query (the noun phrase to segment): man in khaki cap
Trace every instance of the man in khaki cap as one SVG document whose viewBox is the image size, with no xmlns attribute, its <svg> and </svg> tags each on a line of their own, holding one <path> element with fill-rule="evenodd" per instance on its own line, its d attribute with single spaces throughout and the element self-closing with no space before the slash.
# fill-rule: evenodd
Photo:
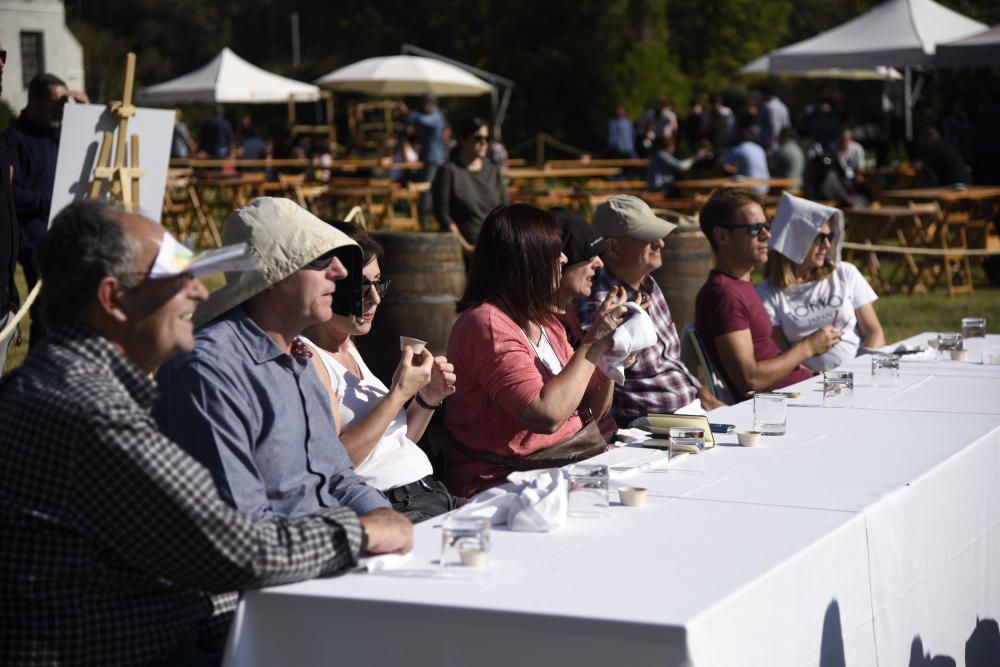
<svg viewBox="0 0 1000 667">
<path fill-rule="evenodd" d="M 597 231 L 608 239 L 608 248 L 601 256 L 605 268 L 595 277 L 590 296 L 579 301 L 575 307 L 585 330 L 590 325 L 600 305 L 611 290 L 619 286 L 624 288 L 631 301 L 640 295 L 657 332 L 658 343 L 637 353 L 634 364 L 625 369 L 625 384 L 615 389 L 611 413 L 621 427 L 648 413 L 701 413 L 723 405 L 704 389 L 680 360 L 680 341 L 666 301 L 660 288 L 650 274 L 662 265 L 661 251 L 664 245 L 663 239 L 676 228 L 674 224 L 657 217 L 643 200 L 631 195 L 614 195 L 600 205 L 594 213 L 593 224 Z"/>
<path fill-rule="evenodd" d="M 230 215 L 223 230 L 224 243 L 246 242 L 258 265 L 256 270 L 226 275 L 226 283 L 195 311 L 197 345 L 194 352 L 177 357 L 160 369 L 157 377 L 164 394 L 154 413 L 163 430 L 209 469 L 223 499 L 253 517 L 300 516 L 327 507 L 346 506 L 359 514 L 366 530 L 386 527 L 398 550 L 406 550 L 412 525 L 402 515 L 392 511 L 385 497 L 356 474 L 334 427 L 328 394 L 298 337 L 306 327 L 330 319 L 336 282 L 348 275 L 339 256 L 358 262 L 361 252 L 354 241 L 288 199 L 260 198 Z"/>
</svg>

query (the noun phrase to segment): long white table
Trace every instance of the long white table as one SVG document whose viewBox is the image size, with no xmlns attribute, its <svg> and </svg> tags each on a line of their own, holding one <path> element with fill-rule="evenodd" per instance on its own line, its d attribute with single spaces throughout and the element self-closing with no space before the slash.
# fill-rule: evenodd
<svg viewBox="0 0 1000 667">
<path fill-rule="evenodd" d="M 787 436 L 765 438 L 758 448 L 740 448 L 734 436 L 720 436 L 717 448 L 665 464 L 659 451 L 626 446 L 601 456 L 612 467 L 613 485 L 639 485 L 650 489 L 645 508 L 613 506 L 607 519 L 573 519 L 556 533 L 528 534 L 494 529 L 489 569 L 480 576 L 443 576 L 434 564 L 440 548 L 439 520 L 417 525 L 414 553 L 404 570 L 309 581 L 245 594 L 231 633 L 225 664 L 239 666 L 340 664 L 495 665 L 526 664 L 621 665 L 907 665 L 913 655 L 950 656 L 963 665 L 965 646 L 979 619 L 1000 619 L 1000 366 L 944 361 L 903 361 L 898 387 L 871 387 L 869 357 L 859 357 L 845 366 L 855 372 L 854 407 L 822 408 L 820 381 L 814 378 L 795 386 L 802 396 L 790 401 Z M 713 411 L 710 420 L 750 428 L 753 406 L 747 402 Z M 1000 335 L 973 344 L 1000 352 Z"/>
</svg>

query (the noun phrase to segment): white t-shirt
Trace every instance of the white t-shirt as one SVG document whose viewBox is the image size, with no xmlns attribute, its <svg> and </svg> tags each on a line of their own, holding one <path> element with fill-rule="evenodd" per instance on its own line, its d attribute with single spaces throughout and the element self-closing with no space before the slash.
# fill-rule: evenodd
<svg viewBox="0 0 1000 667">
<path fill-rule="evenodd" d="M 382 491 L 416 481 L 432 473 L 432 466 L 426 454 L 407 437 L 407 417 L 404 409 L 400 409 L 387 428 L 385 433 L 366 458 L 355 469 L 371 485 Z M 355 421 L 367 415 L 388 393 L 388 389 L 369 369 L 353 345 L 349 344 L 349 351 L 361 370 L 362 379 L 356 378 L 329 353 L 306 340 L 314 352 L 318 352 L 330 376 L 332 386 L 338 401 L 342 430 Z"/>
<path fill-rule="evenodd" d="M 779 326 L 790 344 L 796 343 L 823 326 L 833 324 L 844 331 L 840 343 L 827 352 L 806 361 L 804 365 L 816 372 L 833 369 L 856 356 L 861 340 L 857 325 L 856 309 L 875 301 L 878 297 L 856 267 L 851 262 L 841 261 L 827 279 L 791 286 L 783 290 L 775 288 L 766 280 L 757 287 L 757 292 L 774 326 Z"/>
</svg>

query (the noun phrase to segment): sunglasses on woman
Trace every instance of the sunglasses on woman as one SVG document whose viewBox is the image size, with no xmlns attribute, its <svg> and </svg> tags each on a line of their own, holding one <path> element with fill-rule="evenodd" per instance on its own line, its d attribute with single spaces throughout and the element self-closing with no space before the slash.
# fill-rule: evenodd
<svg viewBox="0 0 1000 667">
<path fill-rule="evenodd" d="M 819 232 L 816 236 L 814 242 L 817 245 L 821 245 L 825 242 L 832 244 L 834 237 L 834 233 L 825 233 Z"/>
<path fill-rule="evenodd" d="M 367 297 L 371 288 L 374 287 L 377 295 L 381 298 L 384 296 L 390 284 L 391 280 L 387 278 L 384 278 L 376 281 L 372 281 L 364 278 L 361 283 L 361 294 Z"/>
</svg>

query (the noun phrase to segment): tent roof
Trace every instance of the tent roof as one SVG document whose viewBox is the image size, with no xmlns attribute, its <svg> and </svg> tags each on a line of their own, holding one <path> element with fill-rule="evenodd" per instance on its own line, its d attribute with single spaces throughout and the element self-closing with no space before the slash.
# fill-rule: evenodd
<svg viewBox="0 0 1000 667">
<path fill-rule="evenodd" d="M 806 78 L 816 78 L 854 80 L 896 81 L 903 79 L 903 75 L 897 70 L 891 67 L 878 66 L 873 68 L 853 69 L 829 68 L 785 73 L 791 75 Z M 739 70 L 743 74 L 767 74 L 772 72 L 770 62 L 770 55 L 764 54 Z"/>
<path fill-rule="evenodd" d="M 489 93 L 493 86 L 469 72 L 441 60 L 414 55 L 395 55 L 389 56 L 368 58 L 333 71 L 317 79 L 316 83 L 323 87 L 335 90 L 357 92 L 373 95 L 393 95 L 397 96 L 431 94 L 442 96 L 476 96 Z"/>
<path fill-rule="evenodd" d="M 770 52 L 772 74 L 837 67 L 847 69 L 887 66 L 901 67 L 933 64 L 933 55 L 937 44 L 963 38 L 985 30 L 987 26 L 955 12 L 931 0 L 887 0 L 867 12 L 843 24 L 806 40 Z"/>
<path fill-rule="evenodd" d="M 967 38 L 939 45 L 935 57 L 935 65 L 939 66 L 988 65 L 995 65 L 1000 64 L 1000 24 L 990 29 Z"/>
<path fill-rule="evenodd" d="M 318 98 L 319 90 L 316 86 L 277 75 L 255 66 L 242 59 L 226 46 L 209 63 L 194 71 L 174 79 L 137 90 L 136 97 L 137 102 L 151 104 L 171 104 L 201 102 L 214 103 L 277 103 L 286 102 L 291 94 L 302 100 L 313 100 Z"/>
</svg>

